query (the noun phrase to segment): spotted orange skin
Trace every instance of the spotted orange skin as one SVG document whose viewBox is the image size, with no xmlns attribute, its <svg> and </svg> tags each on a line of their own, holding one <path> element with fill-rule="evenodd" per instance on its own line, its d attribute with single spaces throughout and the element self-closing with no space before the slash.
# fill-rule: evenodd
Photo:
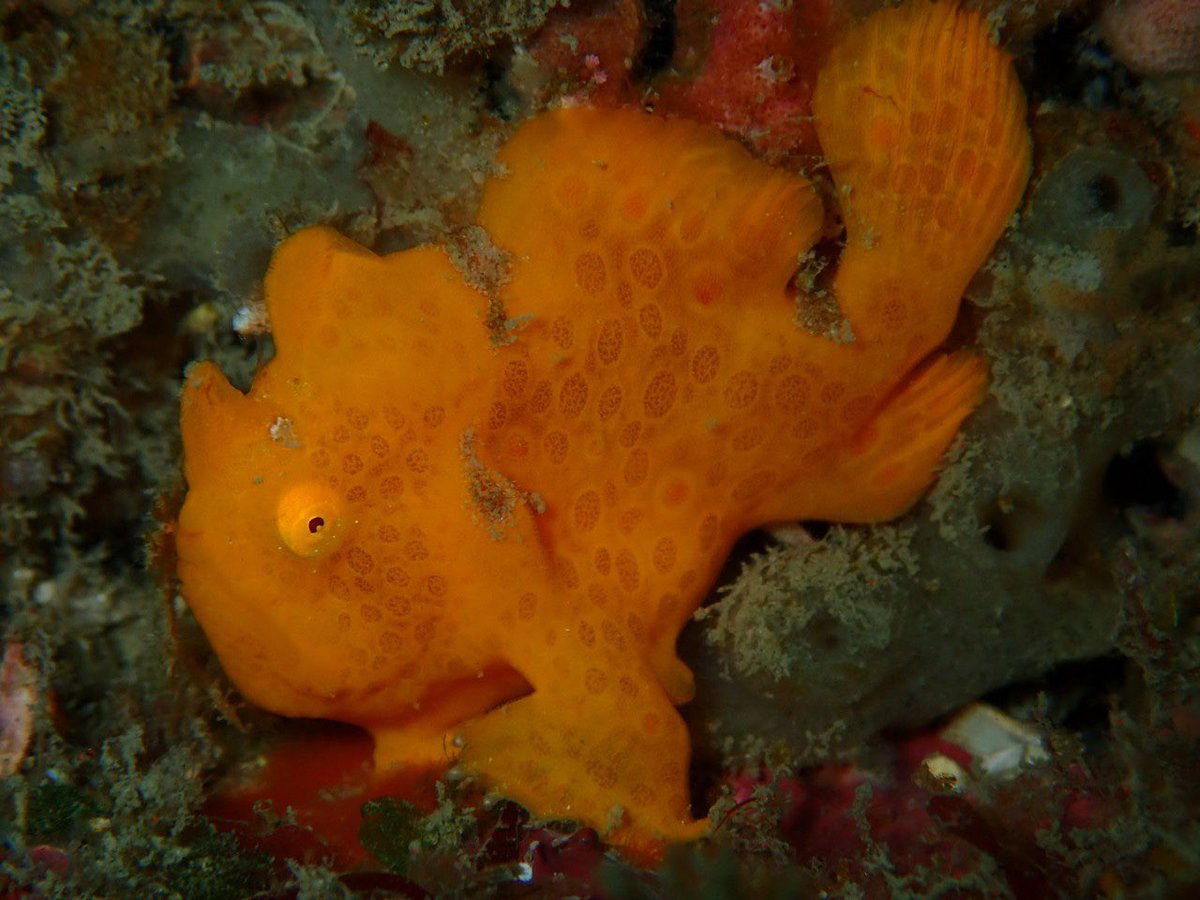
<svg viewBox="0 0 1200 900">
<path fill-rule="evenodd" d="M 477 221 L 509 258 L 508 278 L 491 298 L 469 285 L 439 246 L 377 256 L 327 228 L 305 229 L 278 247 L 264 286 L 277 352 L 244 396 L 209 362 L 189 370 L 181 407 L 188 492 L 177 532 L 183 592 L 233 680 L 251 701 L 285 715 L 331 718 L 364 726 L 374 734 L 376 767 L 452 761 L 541 816 L 578 818 L 634 854 L 703 834 L 707 821 L 692 819 L 687 799 L 688 736 L 674 707 L 692 696 L 692 675 L 673 651 L 678 632 L 706 594 L 735 538 L 754 525 L 802 517 L 868 523 L 904 513 L 929 485 L 943 451 L 986 388 L 982 362 L 971 353 L 938 354 L 966 286 L 1011 216 L 1027 178 L 1029 151 L 1021 95 L 1006 58 L 987 43 L 983 21 L 948 4 L 920 2 L 874 14 L 833 51 L 814 96 L 816 123 L 837 188 L 848 241 L 833 285 L 856 340 L 840 344 L 796 327 L 788 279 L 822 227 L 822 205 L 806 179 L 765 166 L 708 127 L 631 112 L 575 109 L 546 113 L 525 123 L 499 154 L 506 174 L 488 182 Z M 928 159 L 952 176 L 930 178 Z"/>
</svg>

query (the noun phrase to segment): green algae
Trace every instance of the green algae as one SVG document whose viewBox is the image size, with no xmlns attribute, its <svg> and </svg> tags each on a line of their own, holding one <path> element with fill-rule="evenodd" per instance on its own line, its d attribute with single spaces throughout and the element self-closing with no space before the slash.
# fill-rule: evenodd
<svg viewBox="0 0 1200 900">
<path fill-rule="evenodd" d="M 432 885 L 466 879 L 474 870 L 473 860 L 464 851 L 464 847 L 479 836 L 473 809 L 460 807 L 451 797 L 443 785 L 438 785 L 438 804 L 432 812 L 424 813 L 414 804 L 403 799 L 385 798 L 369 801 L 363 806 L 359 837 L 362 844 L 388 871 L 412 877 L 422 883 Z"/>
</svg>

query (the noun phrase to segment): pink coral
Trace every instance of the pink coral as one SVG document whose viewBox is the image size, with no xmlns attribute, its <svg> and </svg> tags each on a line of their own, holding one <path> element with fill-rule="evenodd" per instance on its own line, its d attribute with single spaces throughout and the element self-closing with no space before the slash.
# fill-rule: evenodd
<svg viewBox="0 0 1200 900">
<path fill-rule="evenodd" d="M 0 776 L 10 775 L 18 771 L 27 751 L 32 735 L 34 711 L 37 698 L 37 685 L 34 671 L 26 659 L 22 643 L 10 642 L 6 647 L 0 672 Z"/>
<path fill-rule="evenodd" d="M 1058 853 L 1070 858 L 1085 842 L 1115 827 L 1122 797 L 1122 786 L 1098 778 L 1078 765 L 1029 767 L 1010 780 L 988 776 L 980 759 L 936 730 L 927 730 L 890 741 L 890 755 L 880 755 L 871 770 L 851 764 L 828 763 L 798 775 L 766 771 L 743 772 L 727 780 L 735 806 L 719 826 L 736 831 L 751 850 L 767 852 L 766 841 L 779 840 L 788 843 L 798 860 L 856 886 L 860 896 L 874 899 L 896 897 L 896 884 L 919 881 L 925 885 L 1002 884 L 1005 896 L 1036 897 L 1063 895 L 1061 888 L 1071 884 L 1074 874 Z M 941 757 L 963 773 L 963 784 L 935 776 L 931 766 Z M 1041 843 L 1048 834 L 1059 834 L 1059 847 Z M 966 889 L 954 896 L 994 896 Z"/>
<path fill-rule="evenodd" d="M 811 119 L 811 99 L 817 73 L 837 30 L 832 24 L 837 12 L 828 0 L 813 0 L 807 3 L 762 2 L 758 0 L 681 0 L 676 11 L 680 31 L 673 67 L 678 74 L 660 85 L 659 110 L 713 123 L 745 142 L 768 161 L 779 162 L 792 154 L 816 154 L 817 145 Z"/>
<path fill-rule="evenodd" d="M 1108 5 L 1100 19 L 1101 33 L 1118 59 L 1132 70 L 1142 75 L 1159 75 L 1200 71 L 1200 0 L 1115 0 Z"/>
<path fill-rule="evenodd" d="M 632 81 L 632 70 L 645 38 L 645 17 L 638 0 L 588 0 L 556 8 L 548 14 L 545 25 L 527 42 L 527 50 L 549 79 L 544 86 L 553 93 L 577 94 L 598 105 L 619 105 L 637 100 Z"/>
</svg>

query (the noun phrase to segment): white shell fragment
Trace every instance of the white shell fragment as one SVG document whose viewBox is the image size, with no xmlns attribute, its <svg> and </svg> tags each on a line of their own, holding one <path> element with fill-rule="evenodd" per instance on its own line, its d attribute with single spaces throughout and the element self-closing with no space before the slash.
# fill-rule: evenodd
<svg viewBox="0 0 1200 900">
<path fill-rule="evenodd" d="M 973 756 L 978 774 L 1001 778 L 1016 775 L 1023 767 L 1049 760 L 1049 755 L 1037 730 L 987 704 L 973 703 L 964 708 L 941 732 L 942 738 L 961 747 Z"/>
</svg>

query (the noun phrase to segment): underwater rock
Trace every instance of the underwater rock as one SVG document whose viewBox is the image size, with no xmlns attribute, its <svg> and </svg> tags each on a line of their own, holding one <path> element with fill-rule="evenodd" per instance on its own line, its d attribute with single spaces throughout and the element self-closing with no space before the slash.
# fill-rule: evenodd
<svg viewBox="0 0 1200 900">
<path fill-rule="evenodd" d="M 1132 70 L 1142 75 L 1157 76 L 1200 71 L 1200 3 L 1195 0 L 1109 0 L 1100 18 L 1100 32 L 1111 47 L 1115 56 Z"/>
</svg>

